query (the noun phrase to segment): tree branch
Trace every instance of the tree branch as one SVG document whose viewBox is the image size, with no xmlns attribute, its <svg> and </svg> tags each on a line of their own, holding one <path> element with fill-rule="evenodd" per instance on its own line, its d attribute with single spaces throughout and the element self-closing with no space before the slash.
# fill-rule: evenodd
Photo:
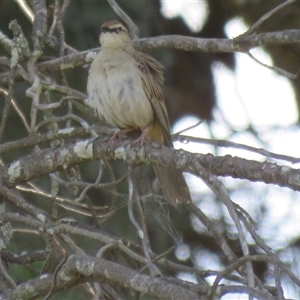
<svg viewBox="0 0 300 300">
<path fill-rule="evenodd" d="M 285 31 L 262 33 L 242 36 L 232 39 L 212 39 L 198 38 L 176 35 L 162 36 L 138 39 L 134 43 L 136 48 L 141 51 L 147 51 L 157 49 L 173 49 L 192 52 L 226 53 L 243 52 L 247 52 L 253 48 L 274 45 L 300 44 L 300 30 L 283 30 Z M 55 71 L 68 69 L 83 65 L 92 61 L 95 55 L 101 48 L 97 48 L 68 55 L 55 59 L 44 62 L 38 64 L 38 69 L 41 71 L 55 72 Z"/>
<path fill-rule="evenodd" d="M 200 296 L 184 288 L 168 283 L 158 278 L 148 276 L 104 259 L 78 255 L 74 255 L 69 257 L 65 265 L 57 274 L 57 281 L 55 291 L 62 290 L 83 282 L 94 281 L 107 282 L 111 284 L 116 284 L 125 288 L 130 288 L 136 291 L 147 294 L 156 298 L 165 298 L 167 294 L 169 299 L 192 299 L 190 300 L 200 299 Z M 9 298 L 10 300 L 17 299 L 30 300 L 35 298 L 35 297 L 47 294 L 53 282 L 52 276 L 46 275 L 42 275 L 37 278 L 19 285 Z"/>
<path fill-rule="evenodd" d="M 176 150 L 159 145 L 155 143 L 146 143 L 144 147 L 140 148 L 139 146 L 129 143 L 124 147 L 124 141 L 118 140 L 108 147 L 108 143 L 100 139 L 89 139 L 80 141 L 54 149 L 47 149 L 22 158 L 12 163 L 8 166 L 1 167 L 0 172 L 2 180 L 7 186 L 12 187 L 43 175 L 51 173 L 58 170 L 66 169 L 74 165 L 87 161 L 100 159 L 105 160 L 122 160 L 128 163 L 139 164 L 157 164 L 176 169 L 181 169 L 197 176 L 201 174 L 202 170 L 197 169 L 199 165 L 215 175 L 220 176 L 230 176 L 234 178 L 247 179 L 251 181 L 260 181 L 268 184 L 269 183 L 289 188 L 296 191 L 300 191 L 300 171 L 292 168 L 288 166 L 280 165 L 274 163 L 253 161 L 227 155 L 223 157 L 216 157 L 211 154 L 193 154 L 183 150 Z"/>
</svg>

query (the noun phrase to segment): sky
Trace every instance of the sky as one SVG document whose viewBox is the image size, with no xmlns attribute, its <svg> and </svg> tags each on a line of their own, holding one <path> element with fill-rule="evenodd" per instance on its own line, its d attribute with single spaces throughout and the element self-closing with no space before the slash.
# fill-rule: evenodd
<svg viewBox="0 0 300 300">
<path fill-rule="evenodd" d="M 259 64 L 245 54 L 235 53 L 236 69 L 234 73 L 221 63 L 216 63 L 211 67 L 215 83 L 218 107 L 214 111 L 215 120 L 211 126 L 214 137 L 220 139 L 227 139 L 230 132 L 228 121 L 232 127 L 242 132 L 230 137 L 231 141 L 265 149 L 277 153 L 299 157 L 300 149 L 300 129 L 296 126 L 297 118 L 297 110 L 294 91 L 288 79 Z M 228 178 L 222 180 L 226 187 L 235 191 L 231 194 L 232 200 L 240 205 L 254 217 L 259 216 L 258 205 L 252 206 L 253 201 L 263 204 L 267 212 L 264 216 L 257 233 L 267 241 L 269 246 L 276 250 L 290 243 L 294 238 L 299 236 L 299 229 L 294 225 L 300 222 L 300 194 L 289 189 L 275 186 L 268 186 L 262 183 L 245 183 L 245 181 Z M 181 16 L 192 30 L 199 31 L 205 22 L 207 15 L 207 1 L 186 1 L 174 0 L 172 1 L 162 1 L 162 13 L 169 18 Z M 217 217 L 217 206 L 213 203 L 210 191 L 200 180 L 188 175 L 187 180 L 192 191 L 192 195 L 200 194 L 209 196 L 203 198 L 199 204 L 204 212 L 211 218 Z M 228 38 L 233 38 L 246 31 L 247 27 L 241 18 L 236 18 L 227 22 L 225 30 Z M 263 156 L 242 150 L 226 148 L 219 148 L 218 156 L 228 154 L 260 161 L 267 160 Z M 209 269 L 221 269 L 217 258 L 202 250 L 197 261 L 202 266 L 209 261 Z M 172 129 L 174 133 L 200 122 L 200 120 L 192 116 L 187 116 L 178 121 Z M 211 138 L 211 134 L 206 124 L 204 123 L 184 134 L 206 138 Z M 258 47 L 250 52 L 263 63 L 272 66 L 272 61 L 269 55 Z M 184 244 L 177 248 L 177 258 L 184 260 L 190 257 L 189 249 Z M 176 143 L 175 147 L 194 152 L 199 152 L 199 145 L 192 143 L 186 144 Z M 265 144 L 244 131 L 248 124 L 252 124 L 259 134 L 260 138 Z M 286 298 L 298 298 L 291 287 L 286 285 L 285 294 Z M 210 146 L 201 144 L 201 153 L 214 153 L 214 149 Z M 283 161 L 275 161 L 280 164 L 289 165 L 295 168 L 300 167 Z M 236 295 L 226 295 L 223 300 L 236 299 Z M 185 273 L 178 276 L 193 281 L 193 277 L 186 277 Z M 195 221 L 195 228 L 200 230 L 204 229 Z M 248 299 L 248 297 L 240 295 L 238 299 Z"/>
</svg>

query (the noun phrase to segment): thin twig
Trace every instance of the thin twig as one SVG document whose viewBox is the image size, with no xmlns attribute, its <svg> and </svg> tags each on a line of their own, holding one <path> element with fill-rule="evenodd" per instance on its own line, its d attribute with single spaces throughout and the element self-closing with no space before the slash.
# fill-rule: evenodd
<svg viewBox="0 0 300 300">
<path fill-rule="evenodd" d="M 101 180 L 103 176 L 103 165 L 100 160 L 98 175 L 95 182 L 92 184 L 87 185 L 83 190 L 80 195 L 76 200 L 76 202 L 81 202 L 86 195 L 87 192 L 91 189 L 100 185 Z"/>
<path fill-rule="evenodd" d="M 70 0 L 64 0 L 64 1 L 61 7 L 61 14 L 63 17 L 70 3 Z"/>
<path fill-rule="evenodd" d="M 6 52 L 11 53 L 11 49 L 13 48 L 14 44 L 11 39 L 10 39 L 4 34 L 0 31 L 0 42 L 1 46 L 5 49 Z"/>
<path fill-rule="evenodd" d="M 262 254 L 258 254 L 260 255 L 250 255 L 244 256 L 238 259 L 234 262 L 229 265 L 221 272 L 217 275 L 213 284 L 211 288 L 211 294 L 213 295 L 215 292 L 220 282 L 224 279 L 231 273 L 235 271 L 238 271 L 243 265 L 248 263 L 251 262 L 268 262 L 272 263 L 276 265 L 276 262 L 268 255 Z"/>
<path fill-rule="evenodd" d="M 98 137 L 98 135 L 84 119 L 76 115 L 72 114 L 68 114 L 61 117 L 53 117 L 45 120 L 39 123 L 36 127 L 34 131 L 37 132 L 44 126 L 50 123 L 63 122 L 64 122 L 69 119 L 74 120 L 80 124 L 81 126 L 87 130 L 89 130 L 92 136 L 94 137 Z"/>
<path fill-rule="evenodd" d="M 34 19 L 34 14 L 31 8 L 28 4 L 26 0 L 13 0 L 17 3 L 24 14 L 31 23 L 33 23 Z"/>
<path fill-rule="evenodd" d="M 266 149 L 258 148 L 254 147 L 243 144 L 237 143 L 231 141 L 214 139 L 210 139 L 194 137 L 190 136 L 182 135 L 177 136 L 177 133 L 175 136 L 175 140 L 177 140 L 181 142 L 184 141 L 185 143 L 190 142 L 201 143 L 215 146 L 219 147 L 232 148 L 244 150 L 249 151 L 271 158 L 280 160 L 284 160 L 293 163 L 299 163 L 300 161 L 300 157 L 294 157 L 286 155 L 276 153 L 265 150 Z"/>
<path fill-rule="evenodd" d="M 47 294 L 43 299 L 44 300 L 46 300 L 50 298 L 54 291 L 56 287 L 57 283 L 57 277 L 58 273 L 66 262 L 68 258 L 68 255 L 66 251 L 62 248 L 61 249 L 62 251 L 64 256 L 60 263 L 57 266 L 54 272 L 53 277 L 53 285 L 52 283 L 51 288 Z"/>
<path fill-rule="evenodd" d="M 250 234 L 251 236 L 258 246 L 260 246 L 263 251 L 265 251 L 268 256 L 272 257 L 274 261 L 276 261 L 282 272 L 284 272 L 299 288 L 300 286 L 300 280 L 290 269 L 286 264 L 282 262 L 272 250 L 269 246 L 267 246 L 263 239 L 262 240 L 249 223 L 244 215 L 238 212 L 239 216 L 247 230 Z"/>
<path fill-rule="evenodd" d="M 131 35 L 132 39 L 134 40 L 138 39 L 139 35 L 139 30 L 138 28 L 132 20 L 129 15 L 126 14 L 115 1 L 116 0 L 107 0 L 110 5 L 116 13 L 124 22 L 127 26 Z"/>
<path fill-rule="evenodd" d="M 180 131 L 179 131 L 172 135 L 172 138 L 177 138 L 183 133 L 190 130 L 195 128 L 202 124 L 203 122 L 204 121 L 199 121 L 199 122 Z"/>
<path fill-rule="evenodd" d="M 194 203 L 191 202 L 187 204 L 187 207 L 192 214 L 206 227 L 208 232 L 214 237 L 216 241 L 219 245 L 223 252 L 226 258 L 229 262 L 232 262 L 236 260 L 236 257 L 234 253 L 230 247 L 220 231 L 220 230 Z"/>
<path fill-rule="evenodd" d="M 299 69 L 298 72 L 295 74 L 293 74 L 287 71 L 276 66 L 270 66 L 264 63 L 263 63 L 256 58 L 248 51 L 247 53 L 249 57 L 253 59 L 256 62 L 262 66 L 267 68 L 273 71 L 290 79 L 297 79 L 299 75 Z"/>
<path fill-rule="evenodd" d="M 199 164 L 198 167 L 199 176 L 205 183 L 214 193 L 222 202 L 226 207 L 229 214 L 235 225 L 244 257 L 245 256 L 249 255 L 249 249 L 244 232 L 237 214 L 236 210 L 235 210 L 231 200 L 225 187 L 219 179 L 215 175 L 211 174 L 206 170 Z M 248 283 L 249 287 L 254 288 L 254 276 L 252 264 L 249 262 L 246 263 L 247 271 Z"/>
<path fill-rule="evenodd" d="M 7 270 L 4 266 L 2 262 L 1 251 L 0 252 L 0 272 L 1 274 L 14 290 L 15 289 L 17 288 L 17 284 L 14 281 L 10 276 L 7 271 Z"/>
<path fill-rule="evenodd" d="M 274 265 L 274 269 L 273 273 L 274 273 L 275 284 L 277 292 L 278 299 L 284 299 L 284 295 L 281 283 L 280 272 L 281 274 L 280 266 L 279 268 L 278 264 L 276 264 Z"/>
<path fill-rule="evenodd" d="M 128 212 L 131 223 L 135 226 L 136 230 L 137 228 L 138 235 L 142 242 L 143 250 L 146 259 L 146 263 L 149 269 L 151 276 L 160 276 L 161 274 L 159 270 L 151 261 L 147 244 L 146 237 L 145 239 L 145 234 L 142 229 L 138 223 L 135 219 L 133 212 L 133 203 L 136 199 L 136 197 L 138 197 L 137 193 L 136 188 L 133 182 L 133 165 L 130 164 L 128 167 L 128 181 L 129 191 Z"/>
<path fill-rule="evenodd" d="M 3 108 L 2 112 L 2 116 L 0 124 L 0 141 L 2 138 L 4 133 L 8 118 L 9 110 L 10 112 L 10 101 L 12 97 L 13 89 L 13 82 L 10 82 L 9 85 L 9 90 L 5 98 L 4 108 Z M 13 73 L 13 70 L 12 71 Z"/>
<path fill-rule="evenodd" d="M 26 119 L 26 117 L 22 110 L 21 109 L 18 105 L 16 101 L 12 98 L 10 98 L 10 101 L 13 108 L 16 112 L 20 118 L 25 127 L 28 133 L 29 131 L 30 133 L 30 128 Z M 8 95 L 8 91 L 0 87 L 0 92 L 7 96 Z"/>
<path fill-rule="evenodd" d="M 242 35 L 249 35 L 254 33 L 258 28 L 260 26 L 268 19 L 276 13 L 285 7 L 293 3 L 294 2 L 296 2 L 296 0 L 289 0 L 279 5 L 264 15 L 254 24 Z"/>
<path fill-rule="evenodd" d="M 56 27 L 57 17 L 59 10 L 59 4 L 60 0 L 55 0 L 54 4 L 53 15 L 53 20 L 50 28 L 48 32 L 48 39 L 51 39 L 53 35 L 54 31 Z"/>
</svg>

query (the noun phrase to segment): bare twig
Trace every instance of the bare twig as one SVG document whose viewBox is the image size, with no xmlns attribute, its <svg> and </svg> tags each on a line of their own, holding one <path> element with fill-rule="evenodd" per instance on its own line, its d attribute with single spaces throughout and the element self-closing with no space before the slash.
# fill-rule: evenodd
<svg viewBox="0 0 300 300">
<path fill-rule="evenodd" d="M 298 70 L 297 74 L 293 74 L 282 69 L 276 66 L 270 66 L 266 64 L 263 63 L 253 56 L 249 50 L 248 55 L 248 56 L 254 60 L 256 62 L 262 66 L 274 71 L 279 74 L 284 76 L 290 79 L 297 79 L 299 75 L 299 70 Z"/>
<path fill-rule="evenodd" d="M 138 27 L 137 27 L 129 16 L 129 15 L 126 14 L 115 1 L 116 0 L 107 0 L 110 5 L 116 13 L 125 23 L 126 24 L 133 39 L 134 40 L 138 39 L 139 35 L 139 31 Z"/>
<path fill-rule="evenodd" d="M 90 136 L 89 132 L 87 131 L 83 128 L 71 128 L 67 130 L 62 129 L 57 132 L 56 135 L 44 134 L 32 134 L 28 137 L 11 142 L 7 142 L 0 145 L 0 153 L 6 152 L 9 151 L 37 145 L 41 143 L 48 142 L 62 138 L 66 139 L 73 138 L 86 137 Z"/>
<path fill-rule="evenodd" d="M 46 296 L 42 299 L 44 300 L 48 300 L 51 296 L 56 288 L 57 284 L 57 279 L 58 273 L 66 262 L 68 258 L 67 252 L 62 248 L 61 249 L 63 252 L 64 256 L 63 258 L 60 262 L 55 269 L 54 273 L 53 274 L 53 284 L 52 284 L 50 289 Z"/>
<path fill-rule="evenodd" d="M 264 300 L 277 300 L 278 298 L 271 295 L 267 295 L 264 293 L 253 288 L 245 286 L 231 285 L 227 285 L 223 286 L 220 286 L 219 288 L 220 292 L 219 297 L 221 297 L 227 294 L 243 294 L 248 295 L 255 298 L 255 299 Z"/>
<path fill-rule="evenodd" d="M 10 101 L 12 97 L 13 91 L 13 87 L 12 89 L 13 82 L 10 82 L 9 86 L 9 90 L 6 95 L 5 100 L 4 107 L 2 111 L 2 116 L 0 126 L 0 141 L 3 137 L 3 136 L 7 121 L 9 112 L 10 110 Z M 13 75 L 12 78 L 14 78 Z M 13 71 L 12 72 L 13 74 Z"/>
<path fill-rule="evenodd" d="M 244 216 L 243 214 L 239 214 L 239 218 L 241 219 L 247 230 L 256 243 L 265 251 L 268 256 L 272 257 L 273 261 L 276 261 L 276 264 L 280 267 L 281 271 L 285 273 L 299 288 L 300 286 L 300 279 L 290 270 L 288 266 L 287 266 L 278 258 L 276 254 L 274 254 L 271 248 L 266 245 L 262 238 L 260 238 Z"/>
<path fill-rule="evenodd" d="M 244 232 L 237 214 L 231 199 L 230 198 L 226 189 L 220 180 L 202 167 L 202 166 L 198 165 L 197 170 L 198 168 L 198 173 L 201 178 L 206 184 L 215 194 L 223 203 L 226 207 L 228 212 L 234 223 L 236 228 L 240 243 L 243 254 L 245 256 L 249 255 L 249 248 L 245 236 Z M 253 268 L 251 263 L 246 263 L 248 280 L 249 287 L 254 288 L 254 277 Z"/>
<path fill-rule="evenodd" d="M 25 127 L 28 133 L 29 131 L 30 133 L 30 129 L 25 115 L 21 109 L 18 105 L 16 101 L 12 98 L 10 98 L 10 102 L 13 108 L 16 112 L 20 118 Z M 6 96 L 8 96 L 8 91 L 0 87 L 0 93 L 2 93 Z"/>
<path fill-rule="evenodd" d="M 197 123 L 193 125 L 183 129 L 184 130 L 179 131 L 172 135 L 172 138 L 175 139 L 181 136 L 182 134 L 183 133 L 190 130 L 195 128 L 202 124 L 203 122 L 204 121 L 201 121 L 197 122 Z"/>
<path fill-rule="evenodd" d="M 293 163 L 299 163 L 300 161 L 300 157 L 294 157 L 282 154 L 271 152 L 261 148 L 258 148 L 226 140 L 209 139 L 203 138 L 194 137 L 190 136 L 182 135 L 177 136 L 177 133 L 174 138 L 174 140 L 178 140 L 178 141 L 187 143 L 190 142 L 201 143 L 216 146 L 218 147 L 231 148 L 239 149 L 249 151 L 271 158 L 280 160 L 284 160 Z"/>
<path fill-rule="evenodd" d="M 1 251 L 0 252 L 0 273 L 10 285 L 11 287 L 15 289 L 17 286 L 17 285 L 8 273 L 6 268 L 4 266 L 2 262 L 2 258 Z"/>
<path fill-rule="evenodd" d="M 13 46 L 11 50 L 11 68 L 17 66 L 18 62 L 22 60 L 25 56 L 26 58 L 30 57 L 31 51 L 30 51 L 28 42 L 21 28 L 18 24 L 16 20 L 12 20 L 11 22 L 10 20 L 9 27 L 10 29 L 13 33 L 14 37 L 13 42 Z"/>
<path fill-rule="evenodd" d="M 49 90 L 50 91 L 54 91 L 71 96 L 78 99 L 83 100 L 87 98 L 87 95 L 71 88 L 67 86 L 59 85 L 55 83 L 51 82 L 42 81 L 41 83 L 45 89 Z"/>
<path fill-rule="evenodd" d="M 34 14 L 31 8 L 28 4 L 26 0 L 13 0 L 17 3 L 24 14 L 28 19 L 32 24 L 34 20 Z"/>
<path fill-rule="evenodd" d="M 99 166 L 98 175 L 95 182 L 92 184 L 87 185 L 83 190 L 80 195 L 76 200 L 77 202 L 81 202 L 86 195 L 87 192 L 91 189 L 97 187 L 99 187 L 101 180 L 103 176 L 103 165 L 100 161 Z"/>
<path fill-rule="evenodd" d="M 5 35 L 0 31 L 0 43 L 3 48 L 4 48 L 6 52 L 11 53 L 11 50 L 13 46 L 13 42 Z"/>
<path fill-rule="evenodd" d="M 242 35 L 248 35 L 252 34 L 257 30 L 259 26 L 276 13 L 281 10 L 285 7 L 293 3 L 294 2 L 296 2 L 296 0 L 289 0 L 279 5 L 264 15 L 254 24 Z"/>
<path fill-rule="evenodd" d="M 34 131 L 37 132 L 44 126 L 50 123 L 57 122 L 65 122 L 65 121 L 70 119 L 75 121 L 79 123 L 81 126 L 87 130 L 90 130 L 91 135 L 95 137 L 98 137 L 98 135 L 89 125 L 85 120 L 74 114 L 68 114 L 61 117 L 53 117 L 45 120 L 41 122 L 35 127 Z"/>
<path fill-rule="evenodd" d="M 56 27 L 57 17 L 59 13 L 59 8 L 60 0 L 55 0 L 54 3 L 53 20 L 50 28 L 48 32 L 48 38 L 51 39 L 53 35 L 54 31 Z"/>
<path fill-rule="evenodd" d="M 146 259 L 146 263 L 149 269 L 151 276 L 157 276 L 161 275 L 160 271 L 159 270 L 151 261 L 150 254 L 149 256 L 149 251 L 146 238 L 146 234 L 135 219 L 133 212 L 133 202 L 135 202 L 138 196 L 137 192 L 136 187 L 133 182 L 133 166 L 129 164 L 128 169 L 128 178 L 129 192 L 128 211 L 129 217 L 132 224 L 134 225 L 137 230 L 139 238 L 141 239 L 144 253 Z"/>
<path fill-rule="evenodd" d="M 214 223 L 193 203 L 188 203 L 187 206 L 190 211 L 207 229 L 210 234 L 214 236 L 216 241 L 219 245 L 223 252 L 229 262 L 232 262 L 236 260 L 236 257 L 234 253 L 230 247 L 220 231 Z"/>
<path fill-rule="evenodd" d="M 33 85 L 29 88 L 26 91 L 26 95 L 31 98 L 32 98 L 32 103 L 30 115 L 31 124 L 30 125 L 30 131 L 31 133 L 34 132 L 36 126 L 37 118 L 37 107 L 40 101 L 41 87 L 40 80 L 38 76 L 34 75 L 35 72 L 32 72 L 31 75 L 34 79 Z"/>
<path fill-rule="evenodd" d="M 33 31 L 32 35 L 34 50 L 38 52 L 42 51 L 43 44 L 46 37 L 47 29 L 47 13 L 46 0 L 33 0 L 32 3 L 34 8 L 35 14 L 34 22 L 33 23 Z"/>
</svg>

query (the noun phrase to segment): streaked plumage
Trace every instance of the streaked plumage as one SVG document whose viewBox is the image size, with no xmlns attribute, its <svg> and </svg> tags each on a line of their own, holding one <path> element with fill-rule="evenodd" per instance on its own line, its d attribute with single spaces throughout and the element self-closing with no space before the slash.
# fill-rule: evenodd
<svg viewBox="0 0 300 300">
<path fill-rule="evenodd" d="M 101 50 L 97 55 L 92 64 L 90 69 L 87 88 L 89 97 L 89 102 L 90 106 L 94 107 L 100 117 L 104 119 L 110 124 L 121 129 L 132 128 L 139 130 L 150 140 L 156 141 L 169 147 L 173 147 L 171 139 L 170 129 L 167 112 L 163 97 L 162 89 L 163 81 L 163 67 L 160 63 L 150 56 L 135 50 L 131 39 L 126 28 L 119 21 L 108 21 L 102 25 L 100 38 Z M 153 167 L 161 185 L 162 190 L 168 202 L 174 205 L 178 203 L 184 203 L 190 199 L 190 194 L 184 178 L 181 171 L 177 170 L 170 170 L 164 167 L 158 166 Z"/>
</svg>

